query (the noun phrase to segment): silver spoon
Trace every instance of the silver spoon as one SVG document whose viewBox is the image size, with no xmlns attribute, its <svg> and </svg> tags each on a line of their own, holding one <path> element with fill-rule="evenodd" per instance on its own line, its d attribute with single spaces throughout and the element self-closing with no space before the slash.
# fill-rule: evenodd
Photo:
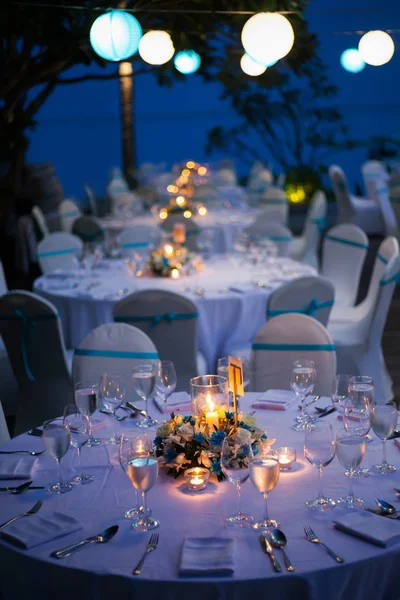
<svg viewBox="0 0 400 600">
<path fill-rule="evenodd" d="M 0 451 L 0 454 L 27 454 L 33 456 L 38 456 L 44 453 L 47 450 L 39 451 L 32 451 L 20 450 L 16 450 L 14 451 Z"/>
<path fill-rule="evenodd" d="M 109 541 L 117 532 L 119 528 L 118 524 L 108 528 L 99 534 L 85 539 L 80 542 L 73 545 L 57 551 L 52 552 L 49 556 L 60 559 L 68 556 L 74 553 L 84 547 L 85 545 L 93 543 L 105 543 Z"/>
<path fill-rule="evenodd" d="M 382 513 L 389 515 L 393 515 L 397 513 L 397 512 L 396 508 L 389 503 L 382 499 L 377 498 L 375 501 Z"/>
<path fill-rule="evenodd" d="M 276 548 L 281 549 L 284 557 L 285 567 L 286 565 L 286 570 L 291 572 L 295 571 L 294 567 L 291 562 L 284 549 L 284 548 L 287 543 L 287 539 L 285 535 L 281 530 L 275 528 L 269 531 L 269 536 L 272 546 Z"/>
<path fill-rule="evenodd" d="M 393 493 L 397 500 L 400 500 L 400 489 L 396 488 L 393 488 Z"/>
</svg>

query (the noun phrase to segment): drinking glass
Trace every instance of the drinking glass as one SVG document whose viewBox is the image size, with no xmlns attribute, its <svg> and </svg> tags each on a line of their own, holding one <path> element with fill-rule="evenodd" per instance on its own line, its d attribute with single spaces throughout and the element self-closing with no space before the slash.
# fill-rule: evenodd
<svg viewBox="0 0 400 600">
<path fill-rule="evenodd" d="M 370 406 L 373 400 L 374 392 L 374 388 L 372 378 L 364 376 L 352 376 L 349 380 L 349 387 L 348 398 L 345 402 L 344 407 L 343 420 L 344 428 L 349 432 L 357 433 L 363 436 L 366 443 L 372 442 L 373 438 L 369 433 L 371 427 L 370 414 Z M 364 468 L 356 468 L 353 473 L 352 478 L 369 477 L 371 473 L 370 469 Z M 351 475 L 347 470 L 346 475 Z"/>
<path fill-rule="evenodd" d="M 97 383 L 82 381 L 84 382 L 78 382 L 75 387 L 75 401 L 78 408 L 82 411 L 87 410 L 89 421 L 89 438 L 86 443 L 86 446 L 91 447 L 101 444 L 101 440 L 92 436 L 92 427 L 91 416 L 97 408 L 98 387 Z"/>
<path fill-rule="evenodd" d="M 306 400 L 307 396 L 313 391 L 316 378 L 316 371 L 314 361 L 308 360 L 299 360 L 293 362 L 293 368 L 291 376 L 290 384 L 296 396 L 301 400 L 302 412 L 300 417 L 296 417 L 297 424 L 293 427 L 297 431 L 306 431 L 310 423 L 311 423 L 315 420 L 307 414 L 306 406 L 307 408 Z"/>
<path fill-rule="evenodd" d="M 90 431 L 89 418 L 87 409 L 80 410 L 75 404 L 71 405 L 67 405 L 64 410 L 64 422 L 69 425 L 71 436 L 71 445 L 76 448 L 78 453 L 80 474 L 72 479 L 72 483 L 79 484 L 84 484 L 91 483 L 94 479 L 93 475 L 83 475 L 81 452 L 81 448 L 88 442 Z"/>
<path fill-rule="evenodd" d="M 167 406 L 168 398 L 174 391 L 176 387 L 177 383 L 177 377 L 175 367 L 173 362 L 169 360 L 163 360 L 159 362 L 157 371 L 156 382 L 156 390 L 162 397 L 165 407 Z"/>
<path fill-rule="evenodd" d="M 345 403 L 349 397 L 349 391 L 350 375 L 344 374 L 340 374 L 335 376 L 332 383 L 332 389 L 331 398 L 333 406 L 343 415 Z"/>
<path fill-rule="evenodd" d="M 241 527 L 249 526 L 254 520 L 252 516 L 241 512 L 240 508 L 241 488 L 242 484 L 246 482 L 249 477 L 250 461 L 253 456 L 250 436 L 244 441 L 240 439 L 236 434 L 225 438 L 222 446 L 221 455 L 221 467 L 224 474 L 233 485 L 236 486 L 237 494 L 237 513 L 229 516 L 226 519 L 227 524 L 232 526 Z"/>
<path fill-rule="evenodd" d="M 113 427 L 114 435 L 110 438 L 103 441 L 108 444 L 118 444 L 119 440 L 116 429 L 116 410 L 120 407 L 124 400 L 125 396 L 125 389 L 123 385 L 123 377 L 120 375 L 105 373 L 100 377 L 99 391 L 99 395 L 105 408 L 112 412 L 113 418 Z"/>
<path fill-rule="evenodd" d="M 264 516 L 262 520 L 254 523 L 253 528 L 258 531 L 270 528 L 279 528 L 280 524 L 275 520 L 269 519 L 267 502 L 269 493 L 276 485 L 279 479 L 280 473 L 280 467 L 278 459 L 278 454 L 274 451 L 270 449 L 263 454 L 259 454 L 250 461 L 250 479 L 254 486 L 263 496 L 265 501 L 264 512 Z"/>
<path fill-rule="evenodd" d="M 250 373 L 249 362 L 246 356 L 232 356 L 242 361 L 243 375 L 243 379 L 244 389 L 246 390 L 250 380 Z M 217 364 L 217 374 L 224 377 L 229 381 L 228 364 L 228 357 L 223 357 L 218 359 Z"/>
<path fill-rule="evenodd" d="M 373 404 L 370 409 L 371 415 L 371 422 L 372 428 L 375 433 L 382 441 L 382 448 L 383 452 L 382 457 L 382 462 L 372 467 L 372 471 L 383 475 L 392 474 L 397 470 L 395 466 L 387 463 L 386 456 L 386 441 L 393 433 L 396 427 L 398 415 L 396 405 L 393 401 L 389 401 L 384 404 Z"/>
<path fill-rule="evenodd" d="M 143 365 L 138 365 L 133 368 L 132 376 L 133 386 L 136 393 L 145 401 L 145 410 L 147 417 L 135 424 L 140 427 L 147 428 L 157 424 L 157 421 L 151 418 L 148 412 L 147 401 L 153 392 L 156 380 L 156 367 L 152 364 L 141 364 Z"/>
<path fill-rule="evenodd" d="M 349 398 L 353 403 L 356 408 L 359 403 L 366 403 L 368 406 L 372 404 L 374 397 L 374 386 L 372 378 L 368 376 L 351 376 L 349 382 Z M 365 434 L 365 441 L 368 443 L 372 441 L 373 437 L 369 435 L 367 430 Z"/>
<path fill-rule="evenodd" d="M 68 424 L 64 422 L 63 418 L 56 418 L 45 422 L 43 428 L 43 439 L 48 453 L 57 461 L 58 478 L 58 482 L 52 485 L 47 489 L 52 493 L 60 494 L 68 492 L 72 489 L 72 485 L 68 483 L 64 483 L 62 479 L 60 462 L 62 457 L 65 455 L 69 448 L 71 437 L 70 430 Z"/>
<path fill-rule="evenodd" d="M 305 434 L 304 453 L 307 460 L 319 470 L 320 490 L 317 498 L 306 502 L 306 506 L 312 510 L 322 511 L 327 510 L 335 506 L 335 502 L 331 499 L 324 496 L 322 486 L 322 479 L 323 469 L 332 462 L 335 455 L 335 439 L 332 427 L 330 423 L 319 420 L 314 426 L 307 429 Z"/>
<path fill-rule="evenodd" d="M 353 487 L 353 474 L 355 470 L 361 463 L 364 457 L 366 449 L 366 445 L 364 436 L 357 433 L 348 432 L 342 430 L 336 434 L 336 453 L 339 461 L 349 474 L 350 480 L 349 491 L 347 497 L 342 497 L 336 502 L 348 508 L 360 508 L 364 505 L 364 501 L 360 498 L 354 496 Z"/>
<path fill-rule="evenodd" d="M 121 467 L 127 475 L 128 455 L 143 456 L 150 456 L 152 449 L 152 443 L 148 440 L 146 432 L 129 433 L 120 438 L 119 453 L 119 462 Z M 138 520 L 143 514 L 143 506 L 140 505 L 139 492 L 136 488 L 135 490 L 136 494 L 136 503 L 135 507 L 130 509 L 125 512 L 125 518 Z M 147 514 L 151 514 L 150 509 Z"/>
</svg>

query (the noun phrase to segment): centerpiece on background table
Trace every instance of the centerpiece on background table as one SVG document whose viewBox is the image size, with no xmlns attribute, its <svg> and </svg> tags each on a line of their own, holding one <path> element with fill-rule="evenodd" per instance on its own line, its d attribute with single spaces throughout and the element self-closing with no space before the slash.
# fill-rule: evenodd
<svg viewBox="0 0 400 600">
<path fill-rule="evenodd" d="M 179 214 L 184 216 L 185 218 L 189 219 L 193 216 L 205 216 L 208 212 L 206 207 L 200 204 L 195 203 L 184 195 L 179 195 L 175 198 L 171 198 L 169 202 L 168 206 L 162 207 L 159 211 L 159 217 L 161 220 L 165 220 L 171 215 Z"/>
<path fill-rule="evenodd" d="M 200 271 L 204 269 L 204 265 L 200 257 L 194 253 L 189 251 L 185 246 L 186 236 L 185 225 L 177 222 L 174 226 L 172 242 L 163 244 L 158 248 L 151 252 L 148 261 L 148 268 L 151 274 L 164 277 L 170 277 L 177 280 L 182 274 L 188 274 L 192 271 Z"/>
</svg>

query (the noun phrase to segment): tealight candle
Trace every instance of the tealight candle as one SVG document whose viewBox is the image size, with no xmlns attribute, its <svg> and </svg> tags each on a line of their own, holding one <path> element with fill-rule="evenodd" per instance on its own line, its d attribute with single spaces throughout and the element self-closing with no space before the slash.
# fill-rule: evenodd
<svg viewBox="0 0 400 600">
<path fill-rule="evenodd" d="M 214 429 L 214 424 L 218 429 L 219 423 L 219 419 L 218 412 L 214 410 L 214 404 L 211 398 L 211 394 L 207 394 L 206 399 L 206 407 L 208 410 L 205 416 L 206 424 L 210 429 L 213 433 Z"/>
<path fill-rule="evenodd" d="M 180 277 L 180 273 L 178 269 L 177 268 L 173 268 L 175 269 L 172 269 L 171 274 L 172 279 L 178 279 Z"/>
<path fill-rule="evenodd" d="M 190 491 L 197 492 L 202 490 L 206 488 L 208 484 L 210 473 L 208 469 L 201 467 L 194 467 L 186 470 L 184 475 L 187 488 Z"/>
<path fill-rule="evenodd" d="M 296 461 L 296 451 L 294 448 L 286 447 L 282 447 L 277 449 L 278 457 L 278 461 L 280 465 L 280 469 L 284 471 L 292 469 Z"/>
<path fill-rule="evenodd" d="M 166 257 L 170 257 L 173 255 L 174 251 L 174 249 L 172 245 L 168 244 L 167 243 L 164 247 L 164 252 Z"/>
</svg>

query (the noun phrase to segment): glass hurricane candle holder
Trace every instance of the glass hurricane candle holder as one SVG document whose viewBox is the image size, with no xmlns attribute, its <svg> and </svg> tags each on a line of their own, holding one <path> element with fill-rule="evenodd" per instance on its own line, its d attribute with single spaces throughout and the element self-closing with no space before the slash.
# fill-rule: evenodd
<svg viewBox="0 0 400 600">
<path fill-rule="evenodd" d="M 196 492 L 204 490 L 207 486 L 209 481 L 210 473 L 208 469 L 201 467 L 194 467 L 185 471 L 184 475 L 186 486 L 189 491 Z"/>
<path fill-rule="evenodd" d="M 229 402 L 227 378 L 216 375 L 204 375 L 190 379 L 192 404 L 192 414 L 196 416 L 203 416 L 207 425 L 212 428 L 214 424 L 218 427 L 219 422 L 218 407 L 225 406 L 228 411 Z"/>
<path fill-rule="evenodd" d="M 294 448 L 286 447 L 282 447 L 277 449 L 278 459 L 281 471 L 287 471 L 293 469 L 296 462 L 296 451 Z"/>
</svg>

